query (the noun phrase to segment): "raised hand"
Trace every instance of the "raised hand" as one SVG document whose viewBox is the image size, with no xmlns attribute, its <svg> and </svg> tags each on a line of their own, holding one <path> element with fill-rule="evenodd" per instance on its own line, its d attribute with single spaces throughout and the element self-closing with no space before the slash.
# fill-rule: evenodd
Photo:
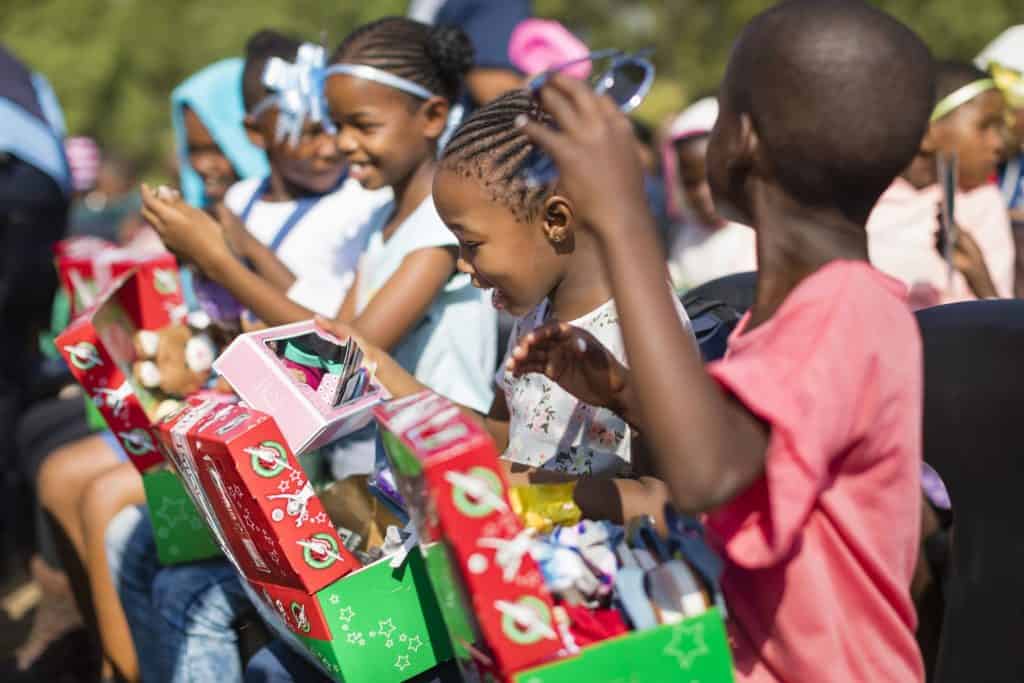
<svg viewBox="0 0 1024 683">
<path fill-rule="evenodd" d="M 628 421 L 629 405 L 629 371 L 590 333 L 565 323 L 551 323 L 529 333 L 520 340 L 507 362 L 507 369 L 517 376 L 533 373 L 545 375 L 575 397 L 587 404 L 610 409 Z"/>
<path fill-rule="evenodd" d="M 175 193 L 162 192 L 163 188 L 154 190 L 142 184 L 143 215 L 159 234 L 166 247 L 181 258 L 194 263 L 207 273 L 218 263 L 218 259 L 232 256 L 224 236 L 223 228 L 216 220 L 200 209 L 189 205 Z"/>
</svg>

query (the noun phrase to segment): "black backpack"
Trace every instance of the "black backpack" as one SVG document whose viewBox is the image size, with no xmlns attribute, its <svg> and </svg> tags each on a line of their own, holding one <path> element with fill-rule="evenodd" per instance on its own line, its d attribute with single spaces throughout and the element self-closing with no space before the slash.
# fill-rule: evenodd
<svg viewBox="0 0 1024 683">
<path fill-rule="evenodd" d="M 704 361 L 706 363 L 722 358 L 726 350 L 728 338 L 743 314 L 728 303 L 715 299 L 705 299 L 699 296 L 693 297 L 683 297 L 682 303 L 687 312 Z"/>
</svg>

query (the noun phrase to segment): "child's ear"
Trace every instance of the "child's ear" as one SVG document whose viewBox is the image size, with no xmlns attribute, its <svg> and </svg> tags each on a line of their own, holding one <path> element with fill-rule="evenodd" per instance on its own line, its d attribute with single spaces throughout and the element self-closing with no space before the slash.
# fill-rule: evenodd
<svg viewBox="0 0 1024 683">
<path fill-rule="evenodd" d="M 568 199 L 560 195 L 553 195 L 544 201 L 541 215 L 542 229 L 548 242 L 552 245 L 557 253 L 561 254 L 573 252 L 575 246 L 574 239 L 574 224 L 575 214 L 573 205 Z"/>
<path fill-rule="evenodd" d="M 449 102 L 445 99 L 441 97 L 432 97 L 421 105 L 418 114 L 423 119 L 423 126 L 422 130 L 425 137 L 435 140 L 440 138 L 446 127 L 450 110 Z"/>
<path fill-rule="evenodd" d="M 248 139 L 255 146 L 261 149 L 267 150 L 267 142 L 258 123 L 253 117 L 246 115 L 243 120 L 244 125 Z"/>
<path fill-rule="evenodd" d="M 919 154 L 926 157 L 932 157 L 940 150 L 944 129 L 941 123 L 934 123 L 929 125 L 921 142 L 919 150 Z"/>
</svg>

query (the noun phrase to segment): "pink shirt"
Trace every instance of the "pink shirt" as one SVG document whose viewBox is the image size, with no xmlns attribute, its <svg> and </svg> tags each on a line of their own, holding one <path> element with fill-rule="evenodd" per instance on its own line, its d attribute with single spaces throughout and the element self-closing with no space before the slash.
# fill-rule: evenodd
<svg viewBox="0 0 1024 683">
<path fill-rule="evenodd" d="M 954 273 L 951 288 L 946 262 L 935 246 L 935 234 L 938 229 L 937 210 L 941 195 L 937 184 L 918 191 L 903 178 L 897 178 L 880 198 L 867 222 L 870 259 L 877 268 L 903 281 L 911 290 L 911 300 L 915 308 L 976 298 L 959 272 Z M 987 184 L 969 192 L 956 194 L 955 211 L 958 224 L 973 236 L 982 252 L 999 296 L 1009 297 L 1013 295 L 1015 253 L 1008 213 L 1002 196 L 995 184 Z"/>
<path fill-rule="evenodd" d="M 727 563 L 723 576 L 738 681 L 839 683 L 923 681 L 923 667 L 914 635 L 916 616 L 909 591 L 919 545 L 923 365 L 921 337 L 905 300 L 905 286 L 861 262 L 835 261 L 806 279 L 791 293 L 771 319 L 745 334 L 746 317 L 731 337 L 727 357 L 708 367 L 713 377 L 771 429 L 764 476 L 736 498 L 707 516 L 707 528 Z"/>
</svg>

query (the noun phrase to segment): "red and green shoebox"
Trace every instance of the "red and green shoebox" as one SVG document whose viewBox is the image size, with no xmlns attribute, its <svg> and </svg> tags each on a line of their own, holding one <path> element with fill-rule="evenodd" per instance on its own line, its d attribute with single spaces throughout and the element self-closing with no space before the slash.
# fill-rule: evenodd
<svg viewBox="0 0 1024 683">
<path fill-rule="evenodd" d="M 467 419 L 443 398 L 428 392 L 383 404 L 375 410 L 389 459 L 419 529 L 425 561 L 456 655 L 468 676 L 517 683 L 611 683 L 639 681 L 699 681 L 703 683 L 729 683 L 735 679 L 723 617 L 716 608 L 680 623 L 626 634 L 579 649 L 563 647 L 547 662 L 536 660 L 524 666 L 508 665 L 507 650 L 516 650 L 518 638 L 535 638 L 506 617 L 497 636 L 481 627 L 481 605 L 486 611 L 496 594 L 472 579 L 486 573 L 483 561 L 458 551 L 459 546 L 473 548 L 481 536 L 494 538 L 496 529 L 490 524 L 467 523 L 460 517 L 468 510 L 477 515 L 492 505 L 458 486 L 462 479 L 451 482 L 448 473 L 459 472 L 482 476 L 477 467 L 483 467 L 497 476 L 489 479 L 493 493 L 507 493 L 498 465 L 496 449 L 477 424 Z M 488 520 L 497 513 L 493 509 L 481 518 Z M 501 581 L 491 577 L 491 586 Z M 480 660 L 492 660 L 489 666 Z"/>
<path fill-rule="evenodd" d="M 135 358 L 134 337 L 139 329 L 157 330 L 171 322 L 171 317 L 183 303 L 180 286 L 164 282 L 170 275 L 154 275 L 154 270 L 168 271 L 164 260 L 157 260 L 132 270 L 114 280 L 102 294 L 95 306 L 74 320 L 55 340 L 55 344 L 90 401 L 113 434 L 117 437 L 129 459 L 141 473 L 147 494 L 157 498 L 146 498 L 161 563 L 172 564 L 206 559 L 220 555 L 203 527 L 195 528 L 196 512 L 180 484 L 169 480 L 167 471 L 159 472 L 165 460 L 156 446 L 150 429 L 158 400 L 143 387 L 134 382 L 131 370 Z M 170 271 L 176 279 L 176 269 Z"/>
<path fill-rule="evenodd" d="M 156 427 L 157 440 L 190 488 L 200 511 L 240 573 L 280 616 L 283 623 L 296 634 L 331 676 L 349 683 L 401 680 L 421 673 L 452 657 L 451 647 L 419 554 L 412 553 L 397 567 L 389 557 L 365 567 L 344 547 L 305 473 L 270 416 L 237 404 L 225 409 L 193 398 L 176 414 L 167 418 Z"/>
<path fill-rule="evenodd" d="M 449 632 L 461 658 L 468 663 L 467 655 L 476 651 L 478 661 L 489 661 L 493 671 L 503 678 L 514 672 L 558 658 L 571 650 L 571 645 L 564 640 L 551 597 L 539 569 L 522 542 L 526 533 L 508 498 L 508 485 L 492 440 L 480 426 L 449 401 L 428 391 L 412 397 L 383 404 L 374 409 L 384 443 L 422 542 L 426 544 L 441 542 L 449 554 L 447 563 L 439 553 L 432 563 L 448 565 L 447 577 L 438 573 L 438 592 L 447 604 L 461 604 L 467 617 Z M 513 549 L 520 544 L 523 552 L 515 553 Z M 467 625 L 474 634 L 467 639 Z"/>
<path fill-rule="evenodd" d="M 54 245 L 55 263 L 60 284 L 68 294 L 72 319 L 85 311 L 94 304 L 98 293 L 95 272 L 95 259 L 101 252 L 117 248 L 113 243 L 96 237 L 71 237 L 60 241 Z"/>
</svg>

